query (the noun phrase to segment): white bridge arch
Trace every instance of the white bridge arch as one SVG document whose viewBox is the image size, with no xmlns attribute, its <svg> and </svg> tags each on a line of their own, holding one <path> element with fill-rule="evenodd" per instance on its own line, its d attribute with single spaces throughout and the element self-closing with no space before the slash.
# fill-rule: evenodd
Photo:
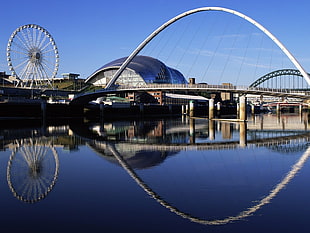
<svg viewBox="0 0 310 233">
<path fill-rule="evenodd" d="M 127 66 L 140 51 L 156 36 L 162 31 L 169 26 L 175 22 L 183 18 L 196 13 L 206 11 L 220 11 L 229 13 L 240 17 L 254 25 L 269 37 L 284 53 L 290 60 L 294 65 L 300 72 L 310 86 L 310 78 L 306 71 L 296 59 L 289 51 L 273 34 L 260 24 L 256 21 L 249 17 L 237 11 L 231 9 L 220 7 L 202 7 L 191 10 L 187 11 L 171 19 L 162 25 L 158 28 L 145 39 L 128 57 L 123 63 L 114 75 L 113 77 L 107 85 L 106 88 L 110 88 L 115 82 Z"/>
</svg>

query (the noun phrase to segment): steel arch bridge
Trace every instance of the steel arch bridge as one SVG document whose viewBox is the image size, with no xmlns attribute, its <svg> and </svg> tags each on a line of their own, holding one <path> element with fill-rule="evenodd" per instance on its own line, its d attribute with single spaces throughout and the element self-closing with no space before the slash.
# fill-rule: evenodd
<svg viewBox="0 0 310 233">
<path fill-rule="evenodd" d="M 276 78 L 282 76 L 290 76 L 303 77 L 302 73 L 299 70 L 295 69 L 280 69 L 282 70 L 277 70 L 269 73 L 261 77 L 251 84 L 249 87 L 257 87 L 261 84 L 271 79 Z M 308 75 L 310 75 L 309 73 Z M 307 89 L 309 89 L 308 87 Z"/>
<path fill-rule="evenodd" d="M 269 31 L 263 26 L 253 19 L 237 11 L 231 9 L 220 7 L 203 7 L 190 10 L 176 16 L 163 24 L 153 32 L 130 54 L 117 71 L 107 85 L 105 89 L 109 89 L 116 81 L 127 66 L 144 47 L 161 32 L 168 27 L 177 21 L 183 18 L 196 13 L 201 12 L 216 11 L 225 12 L 239 17 L 252 24 L 260 30 L 272 40 L 283 52 L 287 56 L 297 69 L 304 78 L 306 82 L 310 85 L 310 77 L 306 71 L 288 49 Z"/>
</svg>

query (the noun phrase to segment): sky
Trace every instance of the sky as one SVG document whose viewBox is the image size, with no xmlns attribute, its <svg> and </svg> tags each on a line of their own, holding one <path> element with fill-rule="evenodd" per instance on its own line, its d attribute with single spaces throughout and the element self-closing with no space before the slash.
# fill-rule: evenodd
<svg viewBox="0 0 310 233">
<path fill-rule="evenodd" d="M 258 1 L 238 0 L 165 0 L 150 1 L 134 0 L 129 1 L 119 0 L 110 1 L 104 0 L 70 1 L 57 0 L 51 1 L 27 0 L 16 0 L 14 1 L 3 1 L 1 5 L 0 36 L 0 70 L 9 73 L 6 58 L 6 49 L 9 38 L 13 31 L 20 26 L 27 24 L 37 24 L 45 28 L 53 36 L 59 51 L 59 65 L 58 78 L 63 73 L 79 73 L 82 78 L 86 78 L 97 69 L 103 65 L 115 59 L 129 55 L 146 37 L 165 22 L 179 14 L 191 9 L 207 6 L 219 6 L 234 9 L 256 20 L 276 36 L 290 51 L 307 71 L 310 72 L 310 52 L 309 43 L 310 29 L 308 25 L 310 21 L 310 16 L 309 12 L 310 4 L 308 0 L 281 1 L 277 0 L 262 0 Z"/>
</svg>

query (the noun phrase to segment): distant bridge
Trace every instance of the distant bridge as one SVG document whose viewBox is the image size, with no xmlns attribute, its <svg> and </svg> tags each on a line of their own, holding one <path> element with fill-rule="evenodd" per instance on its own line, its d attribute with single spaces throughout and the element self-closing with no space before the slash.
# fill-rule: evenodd
<svg viewBox="0 0 310 233">
<path fill-rule="evenodd" d="M 261 77 L 251 84 L 250 85 L 249 87 L 251 88 L 253 87 L 257 87 L 262 84 L 269 80 L 277 78 L 283 76 L 289 76 L 298 77 L 303 79 L 303 76 L 299 70 L 295 69 L 280 69 L 282 70 L 277 70 L 269 73 Z M 309 91 L 309 85 L 307 85 L 307 88 L 303 87 L 299 87 L 295 88 L 294 86 L 289 88 L 282 88 L 282 89 L 299 90 L 299 91 L 304 90 Z M 281 89 L 280 87 L 280 81 L 279 83 L 279 87 L 276 89 Z"/>
</svg>

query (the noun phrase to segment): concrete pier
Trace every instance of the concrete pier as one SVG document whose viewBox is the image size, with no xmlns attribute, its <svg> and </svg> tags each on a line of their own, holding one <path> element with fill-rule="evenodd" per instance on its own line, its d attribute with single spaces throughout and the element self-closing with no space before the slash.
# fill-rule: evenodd
<svg viewBox="0 0 310 233">
<path fill-rule="evenodd" d="M 209 120 L 209 139 L 211 140 L 215 140 L 215 121 L 213 120 Z"/>
<path fill-rule="evenodd" d="M 255 113 L 255 105 L 253 103 L 251 106 L 251 114 L 254 115 Z"/>
<path fill-rule="evenodd" d="M 240 108 L 239 119 L 243 121 L 246 121 L 247 116 L 246 112 L 247 114 L 246 109 L 246 96 L 243 95 L 239 97 Z"/>
<path fill-rule="evenodd" d="M 247 143 L 247 124 L 246 122 L 242 122 L 240 123 L 239 132 L 240 136 L 239 141 L 239 145 L 242 147 L 246 147 Z"/>
<path fill-rule="evenodd" d="M 194 101 L 190 101 L 189 104 L 189 115 L 190 117 L 194 117 L 195 105 Z"/>
<path fill-rule="evenodd" d="M 276 114 L 279 115 L 280 115 L 280 106 L 279 102 L 276 106 Z"/>
<path fill-rule="evenodd" d="M 181 111 L 183 116 L 184 115 L 186 114 L 186 106 L 184 105 L 182 105 Z"/>
<path fill-rule="evenodd" d="M 217 108 L 216 107 L 217 111 L 217 116 L 219 117 L 221 113 L 221 102 L 217 102 L 216 106 Z"/>
<path fill-rule="evenodd" d="M 236 111 L 237 119 L 239 119 L 240 113 L 240 103 L 237 103 L 236 107 Z"/>
<path fill-rule="evenodd" d="M 213 119 L 214 117 L 214 99 L 209 99 L 209 119 Z"/>
<path fill-rule="evenodd" d="M 195 143 L 195 119 L 191 118 L 190 117 L 189 123 L 190 121 L 190 143 L 193 144 Z"/>
</svg>

